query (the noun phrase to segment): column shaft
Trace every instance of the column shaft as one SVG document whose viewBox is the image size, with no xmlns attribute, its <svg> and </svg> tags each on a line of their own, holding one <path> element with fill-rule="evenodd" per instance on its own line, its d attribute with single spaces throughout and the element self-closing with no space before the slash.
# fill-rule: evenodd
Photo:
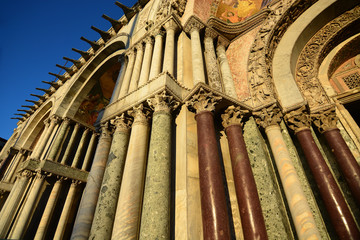
<svg viewBox="0 0 360 240">
<path fill-rule="evenodd" d="M 267 135 L 281 180 L 292 217 L 299 239 L 322 239 L 316 225 L 312 212 L 309 206 L 305 195 L 301 187 L 300 181 L 284 140 L 278 125 L 271 125 L 265 128 L 265 131 Z"/>
<path fill-rule="evenodd" d="M 166 38 L 165 47 L 164 60 L 163 71 L 167 71 L 168 72 L 172 75 L 174 76 L 174 68 L 175 48 L 175 27 L 177 27 L 177 24 L 176 26 L 174 22 L 173 25 L 166 27 L 167 28 L 166 33 Z"/>
<path fill-rule="evenodd" d="M 137 50 L 135 63 L 132 75 L 130 82 L 129 92 L 135 91 L 137 89 L 138 85 L 139 78 L 142 65 L 143 57 L 144 54 L 142 42 L 137 46 Z"/>
<path fill-rule="evenodd" d="M 30 158 L 33 159 L 39 159 L 43 149 L 44 148 L 46 143 L 45 139 L 50 135 L 49 131 L 50 125 L 49 123 L 45 123 L 45 126 L 43 131 L 37 143 L 34 148 Z"/>
<path fill-rule="evenodd" d="M 102 183 L 98 202 L 96 208 L 90 234 L 90 239 L 94 240 L 98 239 L 105 240 L 110 240 L 115 216 L 117 203 L 122 179 L 129 138 L 129 130 L 125 123 L 121 119 L 117 119 L 115 125 L 118 125 L 114 133 L 110 151 Z M 120 125 L 122 121 L 123 125 Z"/>
<path fill-rule="evenodd" d="M 149 125 L 144 118 L 139 117 L 139 113 L 135 117 L 132 128 L 124 170 L 122 183 L 118 200 L 113 230 L 112 235 L 112 239 L 116 240 L 125 239 L 123 240 L 132 239 L 137 239 L 138 235 L 140 215 L 141 215 L 141 207 L 144 181 L 145 169 L 148 146 Z"/>
<path fill-rule="evenodd" d="M 60 192 L 62 185 L 62 179 L 61 179 L 57 181 L 56 181 L 51 192 L 44 211 L 35 236 L 34 239 L 37 240 L 43 240 L 45 237 L 48 228 L 55 209 L 60 193 Z"/>
<path fill-rule="evenodd" d="M 236 193 L 238 201 L 243 232 L 245 239 L 268 239 L 264 220 L 255 181 L 250 164 L 249 158 L 247 152 L 245 142 L 242 133 L 242 129 L 240 123 L 235 125 L 231 125 L 225 129 L 228 140 L 233 173 Z"/>
<path fill-rule="evenodd" d="M 330 217 L 333 226 L 340 239 L 360 239 L 360 234 L 355 222 L 345 201 L 339 188 L 317 146 L 311 134 L 311 130 L 307 128 L 297 132 L 296 135 L 299 141 L 318 187 L 318 188 Z"/>
<path fill-rule="evenodd" d="M 125 57 L 123 54 L 119 56 L 119 60 L 121 64 L 120 70 L 118 76 L 115 87 L 112 94 L 110 101 L 110 103 L 114 102 L 115 101 L 119 98 L 120 91 L 124 77 L 125 73 L 126 65 L 127 65 L 125 61 Z"/>
<path fill-rule="evenodd" d="M 128 92 L 129 87 L 131 78 L 133 71 L 135 60 L 135 53 L 133 49 L 127 53 L 129 59 L 128 62 L 126 69 L 125 76 L 124 74 L 124 79 L 121 86 L 120 90 L 119 97 L 120 98 L 126 95 Z"/>
<path fill-rule="evenodd" d="M 198 144 L 199 172 L 200 182 L 201 204 L 203 225 L 204 239 L 230 239 L 230 228 L 227 210 L 225 192 L 222 176 L 221 163 L 219 157 L 218 148 L 215 133 L 214 121 L 212 113 L 208 111 L 203 111 L 196 115 L 197 126 Z"/>
<path fill-rule="evenodd" d="M 57 159 L 55 159 L 58 153 L 60 147 L 70 123 L 70 120 L 65 118 L 60 128 L 59 132 L 55 138 L 54 144 L 52 146 L 50 150 L 50 152 L 47 158 L 47 159 L 51 161 L 55 161 Z"/>
<path fill-rule="evenodd" d="M 107 158 L 109 153 L 111 142 L 111 137 L 106 125 L 102 127 L 102 131 L 95 154 L 92 166 L 87 179 L 87 183 L 82 196 L 79 208 L 78 210 L 71 237 L 72 240 L 84 239 L 84 240 L 89 238 L 89 235 L 92 221 L 98 198 L 100 188 L 105 168 Z"/>
<path fill-rule="evenodd" d="M 148 161 L 146 175 L 144 195 L 141 220 L 140 237 L 139 239 L 170 239 L 170 217 L 171 179 L 171 129 L 172 119 L 170 113 L 161 111 L 153 113 L 153 116 Z"/>
<path fill-rule="evenodd" d="M 155 37 L 154 51 L 153 54 L 151 64 L 150 72 L 149 76 L 149 80 L 153 79 L 155 77 L 159 74 L 161 73 L 162 62 L 163 50 L 163 32 L 159 31 Z"/>
<path fill-rule="evenodd" d="M 204 51 L 208 80 L 210 87 L 211 87 L 219 91 L 222 91 L 222 87 L 221 83 L 219 70 L 214 46 L 214 42 L 213 38 L 214 38 L 218 35 L 209 29 L 206 29 L 205 32 L 204 44 L 205 52 Z"/>
<path fill-rule="evenodd" d="M 228 60 L 227 60 L 225 48 L 226 47 L 221 44 L 219 44 L 216 50 L 217 52 L 220 67 L 223 83 L 225 93 L 231 97 L 237 99 L 237 95 L 233 79 Z"/>
<path fill-rule="evenodd" d="M 192 61 L 193 75 L 193 79 L 194 85 L 201 82 L 201 83 L 205 83 L 205 76 L 203 59 L 202 52 L 199 29 L 195 28 L 193 28 L 190 33 L 191 37 Z"/>
<path fill-rule="evenodd" d="M 97 136 L 97 133 L 93 132 L 89 143 L 87 148 L 83 163 L 81 169 L 85 171 L 87 171 L 88 167 L 89 163 L 90 165 L 91 158 L 95 149 L 95 144 Z"/>
<path fill-rule="evenodd" d="M 71 154 L 71 153 L 75 147 L 76 139 L 80 128 L 80 124 L 76 123 L 74 127 L 73 132 L 72 132 L 70 140 L 67 146 L 64 154 L 61 161 L 61 164 L 65 164 L 67 163 L 69 158 Z"/>
<path fill-rule="evenodd" d="M 324 135 L 331 149 L 335 156 L 343 175 L 344 175 L 345 179 L 349 186 L 353 196 L 356 200 L 358 206 L 360 207 L 360 167 L 343 138 L 340 133 L 340 130 L 336 128 L 336 129 L 329 130 L 324 132 Z"/>
<path fill-rule="evenodd" d="M 83 133 L 77 148 L 77 150 L 72 163 L 71 167 L 76 168 L 78 164 L 81 159 L 81 156 L 84 150 L 85 146 L 85 142 L 89 133 L 90 129 L 86 128 Z"/>
<path fill-rule="evenodd" d="M 144 58 L 141 70 L 138 86 L 141 86 L 145 84 L 149 79 L 149 75 L 150 71 L 151 61 L 153 49 L 153 39 L 151 38 L 145 40 L 146 43 L 145 48 Z"/>
</svg>

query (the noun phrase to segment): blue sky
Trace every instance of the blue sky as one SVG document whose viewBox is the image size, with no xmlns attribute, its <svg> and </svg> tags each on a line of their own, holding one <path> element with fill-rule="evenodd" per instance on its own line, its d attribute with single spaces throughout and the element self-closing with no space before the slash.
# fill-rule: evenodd
<svg viewBox="0 0 360 240">
<path fill-rule="evenodd" d="M 101 35 L 90 29 L 91 25 L 103 30 L 108 30 L 112 25 L 101 17 L 103 13 L 117 20 L 123 15 L 122 10 L 115 5 L 115 0 L 41 0 L 25 1 L 1 0 L 0 17 L 0 102 L 1 106 L 0 123 L 0 137 L 8 139 L 16 126 L 17 120 L 10 119 L 22 105 L 33 105 L 24 99 L 38 100 L 29 94 L 44 95 L 34 88 L 50 88 L 40 81 L 53 81 L 54 77 L 50 76 L 47 72 L 59 73 L 60 69 L 54 65 L 58 64 L 63 65 L 66 61 L 61 58 L 65 56 L 76 60 L 81 56 L 70 49 L 75 48 L 86 51 L 90 46 L 80 39 L 81 35 L 90 40 L 98 40 Z M 135 0 L 119 1 L 130 7 L 134 5 Z"/>
</svg>

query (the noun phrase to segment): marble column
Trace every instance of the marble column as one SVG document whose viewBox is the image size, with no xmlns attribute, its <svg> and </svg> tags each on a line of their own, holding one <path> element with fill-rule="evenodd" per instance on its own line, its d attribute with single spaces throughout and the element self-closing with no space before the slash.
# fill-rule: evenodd
<svg viewBox="0 0 360 240">
<path fill-rule="evenodd" d="M 78 187 L 81 182 L 77 180 L 72 180 L 63 208 L 58 223 L 53 239 L 54 240 L 62 240 L 66 229 L 66 225 L 69 220 L 70 212 L 71 214 L 72 207 L 74 204 L 75 196 Z"/>
<path fill-rule="evenodd" d="M 128 92 L 130 84 L 131 77 L 133 72 L 135 60 L 135 53 L 134 49 L 130 49 L 126 54 L 128 58 L 128 63 L 126 69 L 125 76 L 124 74 L 124 79 L 121 86 L 120 90 L 119 97 L 120 98 L 124 97 Z"/>
<path fill-rule="evenodd" d="M 324 135 L 327 142 L 335 156 L 336 160 L 345 179 L 349 187 L 352 194 L 356 201 L 358 206 L 360 207 L 360 167 L 343 138 L 339 130 L 336 125 L 338 119 L 336 116 L 335 110 L 336 109 L 332 108 L 313 115 L 312 116 L 314 124 L 318 127 L 320 132 Z"/>
<path fill-rule="evenodd" d="M 80 160 L 86 146 L 85 143 L 87 138 L 90 131 L 90 129 L 89 128 L 85 128 L 85 130 L 83 132 L 79 143 L 73 160 L 71 167 L 76 168 Z"/>
<path fill-rule="evenodd" d="M 112 143 L 100 191 L 99 198 L 96 208 L 90 234 L 90 239 L 94 240 L 99 239 L 107 240 L 111 239 L 112 230 L 121 183 L 125 162 L 129 139 L 131 121 L 123 114 L 110 121 L 115 127 L 115 131 L 113 135 Z"/>
<path fill-rule="evenodd" d="M 360 239 L 360 233 L 352 216 L 350 211 L 334 178 L 312 136 L 310 128 L 310 118 L 306 111 L 305 106 L 285 115 L 285 118 L 290 128 L 295 130 L 295 134 L 301 146 L 320 193 L 325 206 L 327 210 L 332 224 L 340 240 L 341 239 Z"/>
<path fill-rule="evenodd" d="M 228 215 L 228 211 L 226 201 L 224 184 L 222 174 L 221 165 L 215 131 L 213 111 L 215 110 L 215 106 L 222 98 L 212 94 L 211 92 L 206 92 L 201 88 L 187 103 L 189 110 L 197 112 L 195 117 L 197 124 L 198 148 L 199 176 L 200 180 L 201 209 L 202 213 L 204 239 L 230 239 L 230 227 Z"/>
<path fill-rule="evenodd" d="M 191 39 L 192 64 L 193 80 L 194 86 L 198 83 L 205 83 L 205 76 L 204 67 L 203 56 L 200 37 L 200 31 L 204 26 L 203 24 L 196 19 L 195 18 L 191 18 L 187 23 L 185 27 L 185 31 L 189 33 L 190 33 Z"/>
<path fill-rule="evenodd" d="M 205 33 L 204 43 L 205 53 L 204 52 L 208 79 L 209 85 L 209 86 L 218 91 L 222 91 L 222 87 L 220 74 L 219 69 L 217 62 L 217 59 L 214 46 L 214 39 L 219 35 L 215 31 L 210 28 L 206 28 Z"/>
<path fill-rule="evenodd" d="M 146 159 L 148 150 L 149 124 L 147 115 L 150 113 L 144 109 L 142 104 L 137 107 L 134 107 L 133 110 L 129 111 L 129 114 L 134 117 L 134 121 L 132 127 L 126 159 L 121 187 L 117 205 L 112 235 L 112 239 L 117 240 L 124 239 L 137 239 L 139 227 L 144 183 L 144 178 L 146 166 Z"/>
<path fill-rule="evenodd" d="M 60 177 L 55 183 L 53 187 L 49 197 L 38 227 L 36 234 L 34 238 L 36 240 L 41 240 L 45 239 L 45 236 L 55 209 L 56 205 L 57 202 L 59 197 L 63 182 L 63 177 Z"/>
<path fill-rule="evenodd" d="M 163 40 L 164 32 L 162 31 L 163 30 L 157 29 L 154 34 L 155 38 L 154 50 L 153 52 L 150 71 L 149 77 L 149 81 L 150 80 L 154 78 L 159 74 L 161 73 L 161 71 L 163 60 L 162 62 L 163 54 Z"/>
<path fill-rule="evenodd" d="M 9 237 L 9 238 L 14 239 L 21 239 L 23 234 L 26 230 L 31 218 L 34 211 L 36 201 L 41 197 L 41 196 L 40 192 L 42 188 L 44 183 L 45 175 L 41 174 L 41 172 L 37 172 L 32 188 L 31 188 L 25 203 L 21 211 L 15 226 L 14 227 L 12 232 Z"/>
<path fill-rule="evenodd" d="M 116 83 L 116 84 L 111 97 L 110 102 L 111 103 L 115 101 L 119 98 L 120 91 L 124 77 L 125 73 L 126 66 L 127 64 L 125 60 L 126 59 L 124 55 L 125 54 L 121 54 L 120 56 L 119 54 L 119 61 L 121 65 L 120 69 Z"/>
<path fill-rule="evenodd" d="M 8 231 L 10 227 L 21 200 L 26 189 L 28 185 L 30 177 L 33 175 L 32 172 L 28 171 L 29 170 L 24 170 L 19 174 L 17 179 L 0 213 L 0 238 L 5 239 L 7 236 L 7 231 Z"/>
<path fill-rule="evenodd" d="M 67 146 L 64 154 L 61 161 L 61 164 L 67 164 L 69 158 L 72 152 L 76 146 L 76 140 L 78 136 L 79 131 L 81 126 L 79 123 L 76 123 L 74 127 L 73 131 L 71 135 L 70 140 Z"/>
<path fill-rule="evenodd" d="M 144 195 L 141 220 L 140 235 L 139 239 L 170 239 L 170 226 L 171 196 L 171 131 L 172 121 L 171 110 L 175 109 L 179 104 L 179 102 L 175 101 L 172 96 L 168 95 L 165 91 L 146 101 L 154 111 L 152 121 L 151 135 L 149 147 L 148 160 L 146 174 Z"/>
<path fill-rule="evenodd" d="M 51 135 L 56 124 L 58 124 L 59 120 L 59 119 L 57 116 L 53 115 L 49 118 L 49 122 L 50 120 L 48 127 L 45 127 L 45 129 L 42 135 L 41 140 L 35 147 L 36 148 L 31 157 L 33 159 L 39 159 L 44 150 L 45 147 L 49 139 L 50 135 Z"/>
<path fill-rule="evenodd" d="M 244 238 L 248 240 L 253 239 L 268 239 L 264 219 L 256 186 L 255 180 L 253 175 L 242 132 L 242 117 L 250 111 L 242 109 L 239 107 L 229 106 L 226 110 L 222 117 L 223 124 L 228 141 L 232 167 L 236 194 L 237 197 Z"/>
<path fill-rule="evenodd" d="M 96 206 L 98 199 L 101 184 L 105 168 L 107 158 L 109 153 L 111 142 L 112 137 L 109 128 L 108 123 L 101 125 L 101 135 L 98 143 L 93 162 L 92 166 L 87 179 L 87 183 L 82 196 L 80 204 L 75 221 L 71 238 L 72 240 L 87 239 L 89 238 L 90 231 Z"/>
<path fill-rule="evenodd" d="M 28 150 L 22 149 L 20 149 L 16 157 L 8 168 L 4 175 L 3 180 L 4 182 L 8 182 L 11 183 L 15 172 L 19 165 L 24 159 L 25 155 L 27 151 Z"/>
<path fill-rule="evenodd" d="M 222 37 L 218 37 L 218 45 L 216 49 L 217 54 L 221 72 L 222 80 L 223 80 L 224 92 L 231 97 L 237 99 L 237 95 L 232 75 L 228 60 L 227 59 L 225 47 L 230 43 Z"/>
<path fill-rule="evenodd" d="M 166 35 L 165 50 L 164 57 L 163 72 L 167 71 L 169 73 L 173 76 L 174 76 L 174 69 L 175 49 L 175 36 L 176 32 L 179 28 L 177 22 L 176 23 L 174 19 L 169 19 L 164 25 L 165 30 L 166 28 Z"/>
<path fill-rule="evenodd" d="M 129 92 L 135 91 L 138 87 L 138 84 L 140 73 L 142 66 L 144 51 L 143 49 L 144 47 L 142 42 L 141 42 L 137 44 L 135 48 L 136 48 L 136 58 L 132 75 L 130 82 Z"/>
<path fill-rule="evenodd" d="M 57 135 L 55 138 L 54 143 L 50 149 L 50 152 L 47 158 L 47 159 L 51 161 L 55 161 L 59 150 L 60 150 L 60 147 L 64 139 L 69 126 L 71 120 L 67 118 L 64 118 L 63 122 Z"/>
<path fill-rule="evenodd" d="M 91 134 L 91 138 L 88 145 L 84 159 L 81 169 L 82 170 L 87 171 L 87 170 L 92 159 L 93 153 L 95 151 L 95 147 L 96 141 L 98 134 L 96 132 L 92 132 Z"/>
<path fill-rule="evenodd" d="M 139 87 L 145 84 L 146 84 L 149 79 L 149 76 L 151 63 L 153 48 L 154 41 L 152 37 L 148 36 L 150 37 L 145 38 L 144 43 L 145 41 L 145 50 L 143 62 L 141 70 L 141 75 L 140 73 L 139 81 L 138 85 Z"/>
</svg>

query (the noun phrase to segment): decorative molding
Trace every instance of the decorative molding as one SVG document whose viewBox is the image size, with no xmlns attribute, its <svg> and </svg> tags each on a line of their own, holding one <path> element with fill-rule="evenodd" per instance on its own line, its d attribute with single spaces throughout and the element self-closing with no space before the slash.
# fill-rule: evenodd
<svg viewBox="0 0 360 240">
<path fill-rule="evenodd" d="M 338 117 L 336 116 L 335 107 L 333 107 L 331 108 L 318 113 L 311 114 L 311 119 L 312 119 L 314 124 L 318 127 L 318 130 L 322 133 L 323 133 L 330 130 L 335 129 L 337 128 L 336 124 L 338 120 Z"/>
<path fill-rule="evenodd" d="M 209 111 L 211 112 L 215 110 L 215 106 L 222 98 L 222 97 L 214 95 L 211 91 L 207 91 L 200 87 L 199 91 L 192 96 L 191 99 L 186 102 L 186 105 L 189 110 L 198 114 L 201 112 L 205 111 Z"/>
<path fill-rule="evenodd" d="M 181 17 L 183 14 L 184 13 L 187 1 L 188 0 L 161 0 L 160 4 L 159 5 L 160 7 L 156 15 L 156 22 L 160 22 L 170 15 L 173 14 L 179 17 Z"/>
<path fill-rule="evenodd" d="M 279 108 L 276 103 L 257 111 L 254 111 L 253 114 L 255 118 L 256 123 L 261 127 L 265 129 L 267 127 L 273 125 L 277 125 L 279 124 L 281 120 L 282 114 Z"/>
<path fill-rule="evenodd" d="M 205 30 L 205 38 L 209 38 L 214 39 L 218 37 L 219 35 L 219 33 L 213 29 L 208 27 L 206 27 Z"/>
<path fill-rule="evenodd" d="M 284 119 L 286 122 L 289 128 L 295 131 L 295 133 L 296 133 L 302 130 L 310 128 L 311 123 L 311 119 L 306 108 L 306 106 L 303 106 L 298 109 L 285 114 Z"/>
<path fill-rule="evenodd" d="M 158 112 L 162 111 L 163 112 L 170 113 L 171 111 L 176 109 L 180 104 L 180 102 L 176 101 L 173 96 L 169 95 L 166 91 L 164 91 L 159 94 L 157 94 L 153 97 L 149 99 L 147 99 L 147 102 L 152 109 L 153 109 L 155 113 Z"/>
<path fill-rule="evenodd" d="M 230 126 L 233 125 L 241 125 L 242 127 L 243 123 L 242 120 L 244 116 L 245 115 L 249 113 L 249 110 L 243 109 L 239 106 L 236 107 L 232 105 L 233 106 L 230 106 L 226 109 L 224 114 L 221 115 L 222 120 L 222 124 L 225 129 Z"/>
</svg>

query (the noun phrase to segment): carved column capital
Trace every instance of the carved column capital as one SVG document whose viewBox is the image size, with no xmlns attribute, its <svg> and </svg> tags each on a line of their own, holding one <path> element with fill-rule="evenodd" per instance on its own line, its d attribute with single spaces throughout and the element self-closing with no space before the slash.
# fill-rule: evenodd
<svg viewBox="0 0 360 240">
<path fill-rule="evenodd" d="M 126 52 L 126 56 L 128 56 L 128 58 L 134 57 L 135 53 L 135 51 L 133 47 L 132 49 L 131 49 Z"/>
<path fill-rule="evenodd" d="M 205 25 L 199 20 L 197 18 L 191 17 L 186 23 L 184 28 L 185 32 L 190 33 L 190 34 L 194 31 L 195 31 L 199 32 L 201 29 L 205 27 Z"/>
<path fill-rule="evenodd" d="M 70 124 L 71 120 L 70 118 L 66 117 L 64 117 L 63 120 L 64 123 L 69 124 Z"/>
<path fill-rule="evenodd" d="M 56 124 L 60 122 L 60 118 L 58 116 L 54 115 L 50 116 L 49 118 L 51 122 L 51 123 Z"/>
<path fill-rule="evenodd" d="M 144 47 L 142 42 L 138 43 L 137 43 L 135 47 L 135 48 L 137 52 L 142 51 L 143 51 Z"/>
<path fill-rule="evenodd" d="M 162 93 L 158 94 L 157 94 L 153 97 L 147 100 L 147 102 L 152 109 L 156 112 L 162 111 L 168 113 L 177 108 L 180 104 L 178 101 L 174 100 L 174 97 L 166 93 L 168 92 L 164 91 Z"/>
<path fill-rule="evenodd" d="M 159 35 L 162 37 L 164 37 L 165 33 L 165 31 L 164 31 L 160 28 L 156 28 L 158 29 L 154 29 L 152 35 L 155 37 Z"/>
<path fill-rule="evenodd" d="M 140 104 L 140 105 L 133 107 L 130 111 L 129 109 L 128 114 L 134 118 L 133 126 L 135 124 L 139 124 L 148 125 L 149 123 L 150 116 L 150 112 L 148 109 L 144 108 L 143 104 Z"/>
<path fill-rule="evenodd" d="M 131 119 L 126 117 L 124 113 L 119 116 L 116 116 L 115 119 L 110 120 L 110 123 L 115 126 L 115 132 L 128 132 L 130 128 L 132 123 Z"/>
<path fill-rule="evenodd" d="M 249 113 L 249 111 L 245 109 L 241 109 L 240 106 L 235 107 L 234 105 L 230 106 L 226 109 L 224 114 L 221 115 L 222 120 L 222 124 L 225 129 L 230 126 L 233 125 L 243 125 L 242 120 L 245 114 Z"/>
<path fill-rule="evenodd" d="M 209 38 L 214 39 L 219 36 L 219 33 L 214 30 L 214 29 L 207 27 L 206 26 L 205 33 L 205 38 Z"/>
<path fill-rule="evenodd" d="M 18 173 L 18 177 L 22 177 L 29 178 L 34 174 L 29 170 L 24 170 Z"/>
<path fill-rule="evenodd" d="M 215 110 L 215 105 L 223 98 L 215 95 L 211 92 L 207 91 L 202 88 L 200 88 L 198 92 L 199 93 L 194 94 L 191 99 L 186 102 L 186 105 L 190 111 L 195 112 L 197 114 L 203 111 L 210 111 L 210 112 Z"/>
<path fill-rule="evenodd" d="M 72 182 L 71 185 L 75 187 L 76 186 L 81 184 L 82 182 L 82 181 L 74 179 L 70 182 Z"/>
<path fill-rule="evenodd" d="M 166 31 L 173 30 L 175 32 L 176 32 L 180 29 L 178 24 L 174 19 L 170 18 L 169 20 L 164 23 L 164 25 L 163 25 L 166 30 Z"/>
<path fill-rule="evenodd" d="M 219 36 L 218 39 L 217 44 L 217 48 L 222 47 L 227 48 L 230 43 L 230 41 L 224 37 L 223 36 Z"/>
<path fill-rule="evenodd" d="M 105 122 L 107 123 L 102 123 L 100 126 L 100 138 L 106 138 L 111 137 L 112 132 L 109 125 L 109 122 Z"/>
<path fill-rule="evenodd" d="M 290 112 L 285 115 L 284 118 L 289 128 L 295 131 L 295 133 L 305 129 L 310 128 L 311 123 L 311 119 L 310 116 L 307 111 L 305 106 L 303 106 L 298 109 Z"/>
<path fill-rule="evenodd" d="M 146 44 L 150 44 L 153 45 L 154 43 L 154 38 L 151 36 L 146 37 L 144 40 L 143 38 L 143 42 Z"/>
<path fill-rule="evenodd" d="M 280 110 L 277 106 L 278 105 L 274 104 L 266 108 L 264 108 L 259 111 L 252 112 L 255 118 L 256 123 L 261 127 L 265 129 L 267 127 L 271 125 L 277 125 L 279 124 L 281 120 L 282 114 Z"/>
<path fill-rule="evenodd" d="M 335 129 L 337 128 L 336 124 L 338 120 L 338 118 L 336 115 L 335 108 L 331 108 L 320 112 L 312 114 L 311 115 L 311 119 L 312 119 L 314 124 L 316 125 L 321 133 L 323 133 L 330 130 Z"/>
<path fill-rule="evenodd" d="M 67 177 L 62 176 L 58 175 L 55 177 L 57 178 L 57 182 L 64 182 L 62 181 L 67 180 Z"/>
<path fill-rule="evenodd" d="M 44 173 L 39 169 L 38 171 L 37 169 L 35 173 L 32 174 L 34 174 L 36 179 L 43 179 L 47 176 L 51 176 L 53 174 L 49 173 L 51 174 L 47 174 L 45 171 Z"/>
</svg>

